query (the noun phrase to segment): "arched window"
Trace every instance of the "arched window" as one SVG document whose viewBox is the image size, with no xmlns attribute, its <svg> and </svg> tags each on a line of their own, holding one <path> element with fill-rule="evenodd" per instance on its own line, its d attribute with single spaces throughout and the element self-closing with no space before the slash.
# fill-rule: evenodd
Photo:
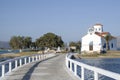
<svg viewBox="0 0 120 80">
<path fill-rule="evenodd" d="M 111 43 L 111 48 L 113 48 L 113 43 Z"/>
</svg>

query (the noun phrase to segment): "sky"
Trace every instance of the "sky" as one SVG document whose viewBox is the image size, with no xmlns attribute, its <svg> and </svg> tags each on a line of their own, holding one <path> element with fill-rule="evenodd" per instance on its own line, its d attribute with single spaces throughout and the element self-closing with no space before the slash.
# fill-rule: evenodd
<svg viewBox="0 0 120 80">
<path fill-rule="evenodd" d="M 61 36 L 64 41 L 67 42 L 73 41 L 77 41 L 81 40 L 82 37 L 87 34 L 88 28 L 92 26 L 97 23 L 99 23 L 103 25 L 104 31 L 109 32 L 113 35 L 115 36 L 119 36 L 120 34 L 120 0 L 0 0 L 0 41 L 9 41 L 12 36 L 28 36 L 32 37 L 33 41 L 34 41 L 41 36 L 49 32 L 55 33 L 57 35 Z"/>
</svg>

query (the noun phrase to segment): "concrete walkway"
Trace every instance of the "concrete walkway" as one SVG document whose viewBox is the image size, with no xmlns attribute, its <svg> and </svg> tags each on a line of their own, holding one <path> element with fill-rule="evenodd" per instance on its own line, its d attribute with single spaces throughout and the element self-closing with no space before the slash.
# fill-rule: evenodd
<svg viewBox="0 0 120 80">
<path fill-rule="evenodd" d="M 34 62 L 26 65 L 16 70 L 14 70 L 11 74 L 7 75 L 6 76 L 4 79 L 1 80 L 78 80 L 72 73 L 71 75 L 71 71 L 70 73 L 65 66 L 65 54 L 60 54 L 62 55 L 59 55 L 50 59 L 44 61 Z"/>
</svg>

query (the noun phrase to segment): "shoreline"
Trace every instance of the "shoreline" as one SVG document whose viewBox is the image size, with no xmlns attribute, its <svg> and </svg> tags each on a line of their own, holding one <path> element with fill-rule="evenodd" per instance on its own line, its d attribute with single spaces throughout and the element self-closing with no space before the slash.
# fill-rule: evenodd
<svg viewBox="0 0 120 80">
<path fill-rule="evenodd" d="M 107 53 L 103 54 L 78 54 L 80 53 L 74 54 L 74 58 L 75 57 L 78 59 L 91 59 L 102 58 L 106 59 L 104 58 L 108 59 L 106 58 L 120 58 L 120 51 L 108 51 Z"/>
<path fill-rule="evenodd" d="M 27 56 L 35 54 L 41 54 L 36 52 L 30 51 L 32 52 L 26 52 L 14 53 L 10 53 L 0 54 L 0 58 L 12 58 L 24 56 Z"/>
<path fill-rule="evenodd" d="M 26 52 L 14 53 L 10 53 L 0 54 L 0 62 L 5 61 L 9 59 L 12 59 L 18 57 L 27 56 L 35 54 L 41 54 L 36 52 L 30 51 L 32 52 Z"/>
</svg>

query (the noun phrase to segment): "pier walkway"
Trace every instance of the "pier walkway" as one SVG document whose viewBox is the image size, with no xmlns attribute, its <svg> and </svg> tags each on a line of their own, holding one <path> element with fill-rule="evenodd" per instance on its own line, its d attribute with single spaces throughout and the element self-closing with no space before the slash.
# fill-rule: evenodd
<svg viewBox="0 0 120 80">
<path fill-rule="evenodd" d="M 12 71 L 11 73 L 6 75 L 2 80 L 79 80 L 72 74 L 71 73 L 69 70 L 68 71 L 65 65 L 65 54 L 60 54 L 56 56 L 47 60 L 41 61 L 31 62 L 33 63 L 28 64 L 16 69 L 17 70 Z"/>
</svg>

